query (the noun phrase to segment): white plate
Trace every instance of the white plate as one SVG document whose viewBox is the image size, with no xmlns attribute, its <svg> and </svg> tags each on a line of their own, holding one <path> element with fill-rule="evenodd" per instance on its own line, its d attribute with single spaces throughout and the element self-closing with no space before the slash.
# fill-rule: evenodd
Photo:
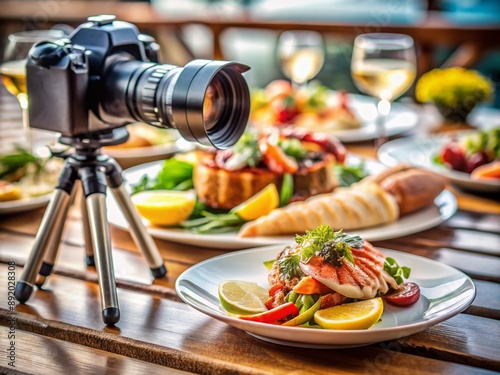
<svg viewBox="0 0 500 375">
<path fill-rule="evenodd" d="M 354 94 L 349 94 L 348 99 L 348 104 L 362 124 L 359 129 L 333 130 L 325 133 L 332 134 L 345 143 L 364 141 L 374 139 L 378 136 L 376 125 L 377 113 L 377 106 L 376 101 L 372 98 L 367 96 Z M 385 125 L 386 136 L 392 136 L 406 132 L 412 129 L 418 124 L 419 118 L 417 111 L 410 107 L 401 103 L 396 102 L 391 104 L 391 110 L 387 118 Z"/>
<path fill-rule="evenodd" d="M 169 156 L 179 152 L 187 152 L 192 150 L 196 147 L 194 143 L 189 142 L 181 138 L 169 143 L 158 145 L 142 147 L 124 148 L 104 148 L 102 152 L 114 158 L 119 162 L 128 165 L 130 161 L 137 164 L 156 159 Z"/>
<path fill-rule="evenodd" d="M 435 204 L 409 215 L 403 217 L 396 222 L 372 228 L 354 231 L 363 238 L 370 241 L 376 241 L 399 237 L 419 232 L 438 225 L 452 216 L 457 211 L 457 200 L 450 191 L 444 191 L 435 199 Z M 179 243 L 197 246 L 230 250 L 284 243 L 291 241 L 292 236 L 261 237 L 241 238 L 235 233 L 213 234 L 199 234 L 191 232 L 185 229 L 156 227 L 146 224 L 148 232 L 154 237 Z M 145 174 L 151 177 L 156 176 L 162 167 L 162 162 L 152 162 L 125 170 L 124 177 L 129 185 L 138 183 Z M 110 223 L 122 229 L 128 229 L 128 223 L 124 217 L 115 199 L 108 193 L 108 217 Z M 385 167 L 378 163 L 366 160 L 366 167 L 371 174 L 381 172 Z M 361 160 L 358 156 L 349 155 L 347 164 L 355 165 Z"/>
<path fill-rule="evenodd" d="M 481 192 L 500 192 L 500 181 L 484 181 L 472 180 L 469 174 L 463 172 L 455 171 L 433 162 L 433 158 L 439 151 L 442 147 L 452 139 L 450 135 L 442 135 L 429 138 L 416 139 L 410 138 L 404 138 L 391 141 L 381 146 L 378 151 L 378 159 L 384 164 L 388 166 L 393 166 L 400 163 L 408 163 L 415 166 L 427 169 L 440 174 L 448 178 L 456 185 L 466 189 Z M 471 132 L 465 132 L 460 134 L 466 134 Z"/>
<path fill-rule="evenodd" d="M 394 258 L 401 264 L 411 268 L 411 276 L 409 280 L 419 284 L 422 295 L 415 305 L 403 309 L 386 304 L 381 320 L 368 330 L 329 330 L 281 326 L 241 320 L 224 314 L 219 302 L 217 289 L 220 282 L 227 280 L 238 280 L 253 281 L 267 289 L 267 270 L 262 262 L 274 259 L 282 246 L 273 246 L 229 253 L 206 260 L 193 266 L 181 274 L 176 282 L 176 291 L 182 300 L 199 311 L 235 327 L 243 330 L 260 339 L 283 345 L 310 348 L 341 348 L 366 345 L 388 340 L 397 339 L 422 331 L 463 311 L 471 304 L 475 296 L 475 287 L 471 279 L 461 272 L 447 265 L 425 258 L 392 250 L 381 249 L 384 254 Z"/>
<path fill-rule="evenodd" d="M 3 215 L 17 213 L 28 211 L 36 209 L 43 207 L 47 205 L 52 195 L 52 193 L 40 196 L 4 202 L 0 202 L 0 215 Z"/>
<path fill-rule="evenodd" d="M 324 129 L 318 127 L 317 131 L 334 136 L 344 143 L 357 142 L 375 139 L 378 135 L 376 126 L 377 112 L 377 102 L 372 98 L 367 96 L 354 94 L 348 94 L 348 105 L 362 124 L 360 128 L 352 129 Z M 391 104 L 391 110 L 387 118 L 385 126 L 386 136 L 392 136 L 406 132 L 414 128 L 419 123 L 419 117 L 417 111 L 409 106 L 396 102 Z M 332 92 L 332 102 L 335 102 L 337 94 Z"/>
</svg>

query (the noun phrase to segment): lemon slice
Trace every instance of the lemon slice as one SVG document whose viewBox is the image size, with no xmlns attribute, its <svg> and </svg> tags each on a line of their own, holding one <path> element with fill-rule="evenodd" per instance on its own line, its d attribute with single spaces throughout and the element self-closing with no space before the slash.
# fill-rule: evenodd
<svg viewBox="0 0 500 375">
<path fill-rule="evenodd" d="M 146 219 L 151 223 L 155 225 L 161 225 L 168 226 L 175 225 L 186 219 L 190 216 L 194 209 L 196 201 L 195 195 L 191 192 L 163 190 L 153 190 L 140 192 L 131 196 L 132 201 L 140 215 Z"/>
<path fill-rule="evenodd" d="M 247 315 L 260 313 L 268 310 L 264 304 L 269 297 L 268 291 L 264 288 L 253 282 L 241 281 L 234 281 L 230 280 L 219 283 L 218 292 L 222 307 L 230 313 Z"/>
<path fill-rule="evenodd" d="M 272 183 L 248 199 L 232 209 L 231 212 L 237 214 L 241 218 L 247 221 L 254 220 L 269 213 L 279 205 L 279 195 L 276 186 Z"/>
<path fill-rule="evenodd" d="M 317 324 L 326 329 L 345 330 L 365 329 L 369 328 L 379 320 L 383 312 L 384 308 L 383 302 L 381 298 L 375 298 L 367 300 L 345 304 L 317 311 L 314 315 L 314 319 Z"/>
</svg>

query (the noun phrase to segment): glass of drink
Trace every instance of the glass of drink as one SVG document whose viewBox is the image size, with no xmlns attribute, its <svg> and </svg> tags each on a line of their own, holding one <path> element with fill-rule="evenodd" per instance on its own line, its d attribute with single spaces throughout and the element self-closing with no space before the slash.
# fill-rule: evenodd
<svg viewBox="0 0 500 375">
<path fill-rule="evenodd" d="M 377 33 L 359 35 L 354 42 L 351 66 L 351 74 L 356 87 L 366 94 L 373 96 L 378 99 L 377 138 L 376 146 L 378 147 L 386 140 L 385 127 L 385 122 L 390 110 L 392 101 L 402 95 L 411 87 L 416 75 L 416 56 L 413 39 L 409 36 L 400 34 Z"/>
<path fill-rule="evenodd" d="M 281 34 L 278 40 L 276 53 L 279 63 L 284 75 L 288 77 L 296 88 L 300 87 L 304 85 L 318 74 L 324 64 L 325 56 L 325 47 L 323 38 L 320 33 L 311 31 L 298 31 L 286 31 Z"/>
<path fill-rule="evenodd" d="M 58 30 L 35 30 L 33 31 L 26 31 L 14 33 L 9 35 L 0 69 L 0 73 L 2 81 L 8 91 L 18 99 L 22 110 L 23 124 L 23 128 L 28 150 L 32 152 L 32 139 L 29 125 L 28 108 L 28 101 L 26 79 L 26 60 L 32 46 L 37 42 L 44 40 L 55 40 L 65 37 L 64 31 Z"/>
</svg>

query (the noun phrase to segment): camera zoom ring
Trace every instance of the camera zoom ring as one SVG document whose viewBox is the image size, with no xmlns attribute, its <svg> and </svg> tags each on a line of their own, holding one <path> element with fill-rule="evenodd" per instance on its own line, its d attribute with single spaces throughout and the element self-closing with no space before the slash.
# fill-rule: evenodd
<svg viewBox="0 0 500 375">
<path fill-rule="evenodd" d="M 157 112 L 156 95 L 156 91 L 159 83 L 168 71 L 168 70 L 159 67 L 154 68 L 156 69 L 152 69 L 150 74 L 147 74 L 146 81 L 141 88 L 141 110 L 144 121 L 153 125 L 161 125 L 161 123 L 158 119 Z"/>
</svg>

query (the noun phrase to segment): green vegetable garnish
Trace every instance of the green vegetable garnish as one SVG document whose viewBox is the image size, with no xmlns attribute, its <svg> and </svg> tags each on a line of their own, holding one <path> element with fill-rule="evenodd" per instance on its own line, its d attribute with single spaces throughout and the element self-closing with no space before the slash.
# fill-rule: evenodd
<svg viewBox="0 0 500 375">
<path fill-rule="evenodd" d="M 283 177 L 282 184 L 280 192 L 280 199 L 279 206 L 282 207 L 287 205 L 290 201 L 293 195 L 294 184 L 293 175 L 289 173 L 285 173 Z"/>
<path fill-rule="evenodd" d="M 43 170 L 43 160 L 35 156 L 24 149 L 16 146 L 16 152 L 11 154 L 0 155 L 0 179 L 8 179 L 12 176 L 15 181 L 16 179 L 14 175 L 21 170 L 26 167 L 30 164 L 35 164 L 37 171 Z"/>
<path fill-rule="evenodd" d="M 355 166 L 350 166 L 336 165 L 334 170 L 338 180 L 339 186 L 343 187 L 347 187 L 353 184 L 358 182 L 369 174 L 366 170 L 364 163 L 359 164 L 361 165 Z"/>
<path fill-rule="evenodd" d="M 257 135 L 251 132 L 244 132 L 241 137 L 238 141 L 234 146 L 232 150 L 234 154 L 242 154 L 246 155 L 245 161 L 248 166 L 254 167 L 261 162 L 262 158 L 262 154 L 259 149 Z"/>
<path fill-rule="evenodd" d="M 302 144 L 300 140 L 293 138 L 286 138 L 279 142 L 280 146 L 287 155 L 299 160 L 304 158 L 307 154 L 307 150 L 305 148 Z"/>
<path fill-rule="evenodd" d="M 334 231 L 329 225 L 321 225 L 310 231 L 306 231 L 306 235 L 298 235 L 294 238 L 297 243 L 302 245 L 302 249 L 300 253 L 300 257 L 302 261 L 307 262 L 312 257 L 316 255 L 320 255 L 327 261 L 337 265 L 344 259 L 354 264 L 354 259 L 351 250 L 353 248 L 363 248 L 364 240 L 358 236 L 354 236 L 346 234 L 341 231 Z"/>
<path fill-rule="evenodd" d="M 146 190 L 187 190 L 193 187 L 192 174 L 193 176 L 193 164 L 179 160 L 175 158 L 171 158 L 166 160 L 165 160 L 162 168 L 156 177 L 151 178 L 147 175 L 143 177 L 139 183 L 132 188 L 132 194 L 134 194 Z"/>
<path fill-rule="evenodd" d="M 390 274 L 394 278 L 398 285 L 404 283 L 404 279 L 407 279 L 410 275 L 411 269 L 408 267 L 403 266 L 403 267 L 399 266 L 395 259 L 391 258 L 392 257 L 388 257 L 385 259 L 384 266 L 384 270 Z"/>
<path fill-rule="evenodd" d="M 284 279 L 292 279 L 296 277 L 300 278 L 303 274 L 299 267 L 300 259 L 300 254 L 295 254 L 290 256 L 284 257 L 278 260 L 277 261 L 278 266 L 280 274 Z"/>
</svg>

